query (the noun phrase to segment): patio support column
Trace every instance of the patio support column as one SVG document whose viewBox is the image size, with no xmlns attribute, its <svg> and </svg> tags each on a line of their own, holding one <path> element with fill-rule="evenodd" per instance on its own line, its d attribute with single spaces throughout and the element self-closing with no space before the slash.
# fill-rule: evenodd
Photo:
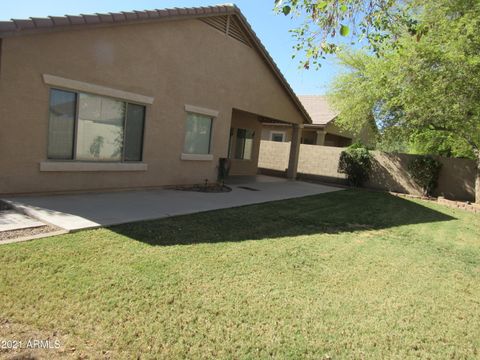
<svg viewBox="0 0 480 360">
<path fill-rule="evenodd" d="M 320 130 L 316 132 L 317 136 L 316 141 L 316 145 L 324 145 L 326 133 L 324 130 Z"/>
<path fill-rule="evenodd" d="M 301 139 L 302 132 L 303 128 L 303 124 L 293 124 L 292 135 L 291 143 L 290 148 L 289 160 L 287 172 L 287 178 L 294 180 L 297 176 L 297 172 L 299 156 Z"/>
</svg>

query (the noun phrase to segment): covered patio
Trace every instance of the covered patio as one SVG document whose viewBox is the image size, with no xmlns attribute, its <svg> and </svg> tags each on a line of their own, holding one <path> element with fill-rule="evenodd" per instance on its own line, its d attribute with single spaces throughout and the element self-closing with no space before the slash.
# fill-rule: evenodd
<svg viewBox="0 0 480 360">
<path fill-rule="evenodd" d="M 304 124 L 292 123 L 275 119 L 268 118 L 263 116 L 235 109 L 232 110 L 231 126 L 228 144 L 227 156 L 231 163 L 230 176 L 255 176 L 258 172 L 258 166 L 259 152 L 263 125 L 272 122 L 291 128 L 291 137 L 289 159 L 287 174 L 287 178 L 293 180 L 296 178 L 298 165 L 299 154 Z"/>
<path fill-rule="evenodd" d="M 259 175 L 260 176 L 240 176 L 232 178 L 226 183 L 233 191 L 221 193 L 209 193 L 163 189 L 99 193 L 93 193 L 61 195 L 27 196 L 8 197 L 3 199 L 25 214 L 49 224 L 71 231 L 145 220 L 157 219 L 166 217 L 267 202 L 314 195 L 329 192 L 342 190 L 334 187 Z"/>
</svg>

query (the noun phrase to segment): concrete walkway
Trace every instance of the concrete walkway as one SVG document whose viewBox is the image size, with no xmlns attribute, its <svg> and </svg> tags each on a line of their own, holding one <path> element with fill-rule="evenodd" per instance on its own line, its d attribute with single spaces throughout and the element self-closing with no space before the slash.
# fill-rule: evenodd
<svg viewBox="0 0 480 360">
<path fill-rule="evenodd" d="M 13 210 L 6 210 L 4 211 L 0 211 L 0 232 L 7 231 L 17 230 L 38 227 L 46 225 L 42 222 L 31 218 L 23 214 L 17 212 Z"/>
<path fill-rule="evenodd" d="M 334 187 L 264 176 L 244 178 L 237 178 L 227 182 L 233 191 L 224 193 L 209 193 L 169 190 L 164 189 L 154 190 L 78 194 L 70 195 L 28 196 L 9 197 L 3 199 L 26 214 L 42 221 L 70 231 L 144 220 L 154 219 L 218 209 L 235 207 L 252 204 L 307 196 L 341 190 Z"/>
</svg>

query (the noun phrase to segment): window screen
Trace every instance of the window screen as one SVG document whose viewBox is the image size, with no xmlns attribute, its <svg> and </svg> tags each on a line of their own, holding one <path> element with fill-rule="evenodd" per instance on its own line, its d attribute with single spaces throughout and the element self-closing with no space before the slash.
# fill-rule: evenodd
<svg viewBox="0 0 480 360">
<path fill-rule="evenodd" d="M 48 159 L 95 161 L 142 161 L 143 132 L 145 117 L 145 106 L 133 104 L 103 96 L 52 89 L 50 97 L 50 111 L 48 149 Z"/>
<path fill-rule="evenodd" d="M 76 152 L 76 159 L 81 160 L 112 161 L 119 161 L 122 159 L 123 141 L 123 134 L 125 111 L 125 103 L 110 98 L 80 93 L 79 98 L 78 131 L 77 135 Z"/>
<path fill-rule="evenodd" d="M 73 159 L 73 144 L 75 124 L 76 100 L 76 94 L 73 92 L 52 89 L 50 93 L 50 114 L 49 123 L 48 146 L 48 159 Z"/>
<path fill-rule="evenodd" d="M 210 152 L 211 132 L 213 119 L 210 117 L 198 114 L 188 113 L 187 117 L 186 128 L 185 140 L 184 147 L 184 153 L 189 154 L 209 154 Z"/>
<path fill-rule="evenodd" d="M 128 104 L 127 109 L 127 114 L 125 130 L 126 131 L 125 138 L 125 148 L 124 157 L 125 161 L 141 161 L 142 157 L 143 139 L 144 127 L 145 107 L 143 106 L 132 104 Z"/>
</svg>

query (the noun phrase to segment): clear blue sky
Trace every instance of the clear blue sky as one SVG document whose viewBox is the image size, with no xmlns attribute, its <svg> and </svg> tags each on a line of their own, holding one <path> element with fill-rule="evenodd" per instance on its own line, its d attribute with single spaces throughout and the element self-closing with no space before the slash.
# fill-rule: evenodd
<svg viewBox="0 0 480 360">
<path fill-rule="evenodd" d="M 298 60 L 291 60 L 293 40 L 288 30 L 295 27 L 295 21 L 287 17 L 272 12 L 274 0 L 238 0 L 233 2 L 240 8 L 294 90 L 298 94 L 322 94 L 326 91 L 328 84 L 339 69 L 333 60 L 325 62 L 320 70 L 298 70 Z M 8 1 L 0 1 L 0 20 L 4 20 L 53 15 L 78 14 L 125 11 L 174 7 L 184 7 L 214 5 L 222 2 L 222 0 L 181 0 L 177 1 L 165 0 L 82 0 L 75 1 L 61 0 L 24 0 Z"/>
</svg>

